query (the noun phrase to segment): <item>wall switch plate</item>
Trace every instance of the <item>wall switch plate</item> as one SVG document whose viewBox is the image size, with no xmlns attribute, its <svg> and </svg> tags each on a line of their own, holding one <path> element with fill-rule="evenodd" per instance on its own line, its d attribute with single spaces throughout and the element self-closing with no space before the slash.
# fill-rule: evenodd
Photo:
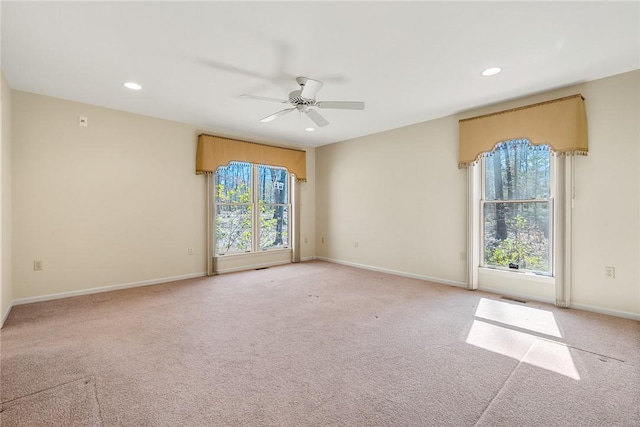
<svg viewBox="0 0 640 427">
<path fill-rule="evenodd" d="M 36 271 L 42 271 L 43 269 L 43 264 L 41 260 L 34 260 L 33 267 L 35 272 Z"/>
<path fill-rule="evenodd" d="M 79 126 L 82 127 L 88 127 L 88 118 L 84 116 L 79 116 Z"/>
</svg>

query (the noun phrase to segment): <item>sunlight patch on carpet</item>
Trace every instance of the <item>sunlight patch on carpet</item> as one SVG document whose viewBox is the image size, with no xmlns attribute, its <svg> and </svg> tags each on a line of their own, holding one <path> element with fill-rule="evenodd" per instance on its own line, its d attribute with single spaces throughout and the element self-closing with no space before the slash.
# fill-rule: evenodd
<svg viewBox="0 0 640 427">
<path fill-rule="evenodd" d="M 481 299 L 474 316 L 519 328 L 559 338 L 563 338 L 561 334 L 554 316 L 552 312 L 545 310 L 503 302 L 485 298 Z"/>
<path fill-rule="evenodd" d="M 532 335 L 476 320 L 474 320 L 470 331 L 467 338 L 466 343 L 518 360 L 522 359 L 533 344 L 536 338 Z"/>
<path fill-rule="evenodd" d="M 560 343 L 545 340 L 537 339 L 532 348 L 527 354 L 522 362 L 535 366 L 557 373 L 576 380 L 580 380 L 580 376 L 576 368 L 568 347 Z"/>
<path fill-rule="evenodd" d="M 530 334 L 477 320 L 474 320 L 465 343 L 496 353 L 518 360 L 522 362 L 548 370 L 576 380 L 581 380 L 568 348 L 564 344 L 542 339 Z"/>
</svg>

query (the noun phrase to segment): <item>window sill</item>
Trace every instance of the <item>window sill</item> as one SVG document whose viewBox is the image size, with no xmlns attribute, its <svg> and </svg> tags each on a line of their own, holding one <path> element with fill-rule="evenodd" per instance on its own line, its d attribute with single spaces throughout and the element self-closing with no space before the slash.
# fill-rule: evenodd
<svg viewBox="0 0 640 427">
<path fill-rule="evenodd" d="M 219 255 L 214 255 L 214 259 L 242 258 L 243 257 L 252 257 L 250 256 L 258 257 L 262 255 L 266 255 L 270 254 L 291 252 L 293 248 L 283 248 L 281 249 L 270 249 L 262 251 L 256 252 L 251 252 L 235 253 Z"/>
<path fill-rule="evenodd" d="M 479 271 L 484 275 L 488 277 L 499 277 L 505 279 L 523 280 L 533 282 L 555 285 L 555 277 L 551 276 L 544 276 L 529 272 L 517 271 L 511 271 L 491 268 L 485 267 L 479 267 Z"/>
<path fill-rule="evenodd" d="M 252 269 L 263 268 L 292 262 L 292 249 L 275 249 L 270 251 L 241 253 L 214 257 L 214 269 L 218 274 Z"/>
</svg>

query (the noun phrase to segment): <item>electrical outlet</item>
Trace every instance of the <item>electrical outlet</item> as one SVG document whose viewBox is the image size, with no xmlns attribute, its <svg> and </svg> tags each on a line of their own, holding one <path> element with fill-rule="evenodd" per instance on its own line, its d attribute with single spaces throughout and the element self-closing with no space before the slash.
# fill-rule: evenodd
<svg viewBox="0 0 640 427">
<path fill-rule="evenodd" d="M 306 236 L 304 239 L 304 243 L 308 243 L 308 239 Z"/>
<path fill-rule="evenodd" d="M 41 260 L 35 260 L 33 263 L 34 272 L 35 271 L 42 271 L 43 269 L 43 264 Z"/>
<path fill-rule="evenodd" d="M 191 247 L 188 248 L 188 253 L 189 255 L 193 255 L 194 253 L 194 249 Z"/>
<path fill-rule="evenodd" d="M 354 240 L 354 248 L 358 248 L 359 244 L 360 243 L 356 240 L 355 242 Z"/>
<path fill-rule="evenodd" d="M 605 266 L 605 277 L 609 279 L 615 279 L 615 267 Z"/>
<path fill-rule="evenodd" d="M 324 237 L 323 236 L 321 239 L 321 243 L 323 243 L 324 245 L 325 241 Z"/>
<path fill-rule="evenodd" d="M 467 260 L 466 256 L 466 252 L 462 251 L 459 254 L 459 260 L 464 262 L 465 261 Z"/>
</svg>

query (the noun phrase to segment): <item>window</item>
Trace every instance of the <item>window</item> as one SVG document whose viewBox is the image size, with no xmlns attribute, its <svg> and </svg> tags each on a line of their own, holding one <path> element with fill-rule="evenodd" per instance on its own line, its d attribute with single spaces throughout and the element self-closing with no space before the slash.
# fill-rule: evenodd
<svg viewBox="0 0 640 427">
<path fill-rule="evenodd" d="M 290 220 L 289 174 L 285 168 L 237 162 L 231 162 L 228 166 L 219 167 L 215 174 L 215 210 L 215 256 L 222 255 L 289 248 Z"/>
<path fill-rule="evenodd" d="M 498 145 L 492 152 L 483 158 L 483 177 L 481 201 L 482 253 L 481 257 L 482 266 L 487 267 L 529 271 L 546 275 L 552 275 L 553 222 L 551 157 L 549 146 L 531 146 L 528 140 L 511 140 Z"/>
</svg>

